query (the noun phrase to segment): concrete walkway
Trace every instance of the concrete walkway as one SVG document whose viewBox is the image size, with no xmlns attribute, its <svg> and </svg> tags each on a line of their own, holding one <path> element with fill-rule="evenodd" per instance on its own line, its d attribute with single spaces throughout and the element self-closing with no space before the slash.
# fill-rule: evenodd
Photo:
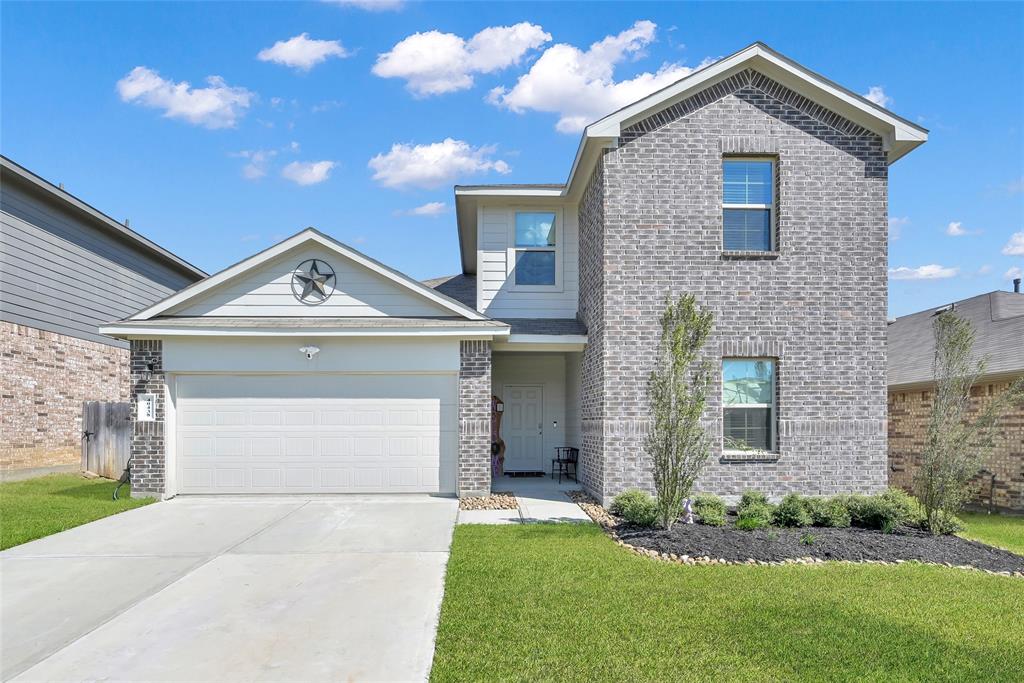
<svg viewBox="0 0 1024 683">
<path fill-rule="evenodd" d="M 591 521 L 588 515 L 565 494 L 569 491 L 581 490 L 577 482 L 563 478 L 561 483 L 549 477 L 511 477 L 506 475 L 492 482 L 492 491 L 513 492 L 519 504 L 519 510 L 459 510 L 458 524 L 508 524 L 550 522 L 586 523 Z"/>
<path fill-rule="evenodd" d="M 21 681 L 405 681 L 426 679 L 431 664 L 445 569 L 457 507 L 456 500 L 409 495 L 246 498 L 181 498 L 120 514 L 0 553 L 0 626 L 0 678 Z"/>
</svg>

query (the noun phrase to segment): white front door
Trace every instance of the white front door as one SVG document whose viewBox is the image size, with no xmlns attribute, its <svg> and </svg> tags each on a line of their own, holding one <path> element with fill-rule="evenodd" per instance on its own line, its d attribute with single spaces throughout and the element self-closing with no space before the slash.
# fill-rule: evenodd
<svg viewBox="0 0 1024 683">
<path fill-rule="evenodd" d="M 508 472 L 544 471 L 543 450 L 543 386 L 531 385 L 506 385 L 504 400 L 505 408 L 502 429 L 506 447 L 504 470 Z"/>
</svg>

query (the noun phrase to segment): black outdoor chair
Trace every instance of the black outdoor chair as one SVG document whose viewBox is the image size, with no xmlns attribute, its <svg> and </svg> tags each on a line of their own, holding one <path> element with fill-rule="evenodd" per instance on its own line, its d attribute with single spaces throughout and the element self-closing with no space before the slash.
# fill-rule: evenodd
<svg viewBox="0 0 1024 683">
<path fill-rule="evenodd" d="M 555 447 L 555 458 L 552 459 L 552 468 L 551 477 L 554 478 L 556 468 L 558 473 L 558 480 L 560 484 L 563 475 L 570 478 L 574 481 L 578 481 L 577 476 L 577 466 L 579 453 L 579 449 L 574 447 L 563 447 Z"/>
</svg>

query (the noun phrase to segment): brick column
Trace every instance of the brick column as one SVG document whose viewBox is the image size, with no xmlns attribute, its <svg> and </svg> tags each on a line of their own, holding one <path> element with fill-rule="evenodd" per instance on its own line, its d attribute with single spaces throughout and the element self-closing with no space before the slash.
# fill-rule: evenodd
<svg viewBox="0 0 1024 683">
<path fill-rule="evenodd" d="M 165 377 L 162 366 L 162 342 L 158 340 L 137 340 L 131 342 L 131 406 L 133 425 L 131 440 L 131 484 L 133 497 L 160 496 L 165 493 L 165 449 L 164 426 L 165 416 L 164 395 Z M 138 395 L 153 394 L 156 398 L 155 420 L 142 422 L 137 420 L 137 409 Z"/>
<path fill-rule="evenodd" d="M 457 491 L 459 497 L 485 496 L 490 494 L 491 480 L 490 430 L 491 412 L 491 342 L 482 340 L 465 340 L 460 342 L 459 405 L 459 451 Z"/>
</svg>

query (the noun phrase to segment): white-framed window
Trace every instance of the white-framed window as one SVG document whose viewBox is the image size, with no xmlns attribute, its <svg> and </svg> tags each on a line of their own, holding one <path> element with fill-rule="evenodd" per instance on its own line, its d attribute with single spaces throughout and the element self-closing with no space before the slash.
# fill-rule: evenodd
<svg viewBox="0 0 1024 683">
<path fill-rule="evenodd" d="M 775 159 L 763 157 L 723 157 L 723 247 L 725 251 L 775 251 Z"/>
<path fill-rule="evenodd" d="M 768 358 L 723 358 L 723 450 L 727 452 L 760 451 L 773 453 L 776 449 L 776 360 Z"/>
<path fill-rule="evenodd" d="M 561 211 L 557 209 L 524 209 L 514 209 L 509 238 L 508 273 L 512 279 L 512 286 L 518 290 L 548 291 L 561 289 L 562 283 L 561 251 L 562 230 Z"/>
</svg>

